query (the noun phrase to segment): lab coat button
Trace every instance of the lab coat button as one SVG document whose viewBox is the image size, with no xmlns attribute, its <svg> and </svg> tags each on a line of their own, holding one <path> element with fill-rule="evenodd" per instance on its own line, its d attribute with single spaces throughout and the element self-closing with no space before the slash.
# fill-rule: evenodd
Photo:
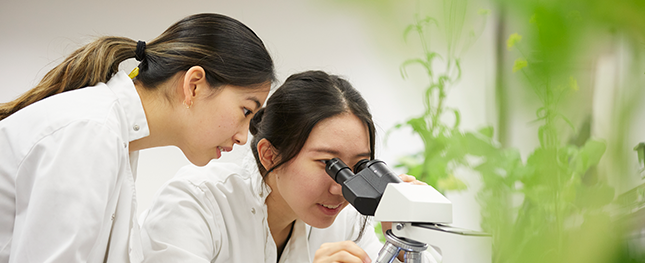
<svg viewBox="0 0 645 263">
<path fill-rule="evenodd" d="M 112 214 L 111 217 L 112 222 L 115 218 L 115 214 Z"/>
<path fill-rule="evenodd" d="M 251 211 L 254 215 L 255 213 L 256 212 L 254 208 L 252 208 Z"/>
<path fill-rule="evenodd" d="M 262 197 L 263 197 L 263 193 L 259 193 L 259 196 Z"/>
<path fill-rule="evenodd" d="M 137 131 L 141 128 L 137 125 L 134 125 L 133 128 L 134 131 Z"/>
</svg>

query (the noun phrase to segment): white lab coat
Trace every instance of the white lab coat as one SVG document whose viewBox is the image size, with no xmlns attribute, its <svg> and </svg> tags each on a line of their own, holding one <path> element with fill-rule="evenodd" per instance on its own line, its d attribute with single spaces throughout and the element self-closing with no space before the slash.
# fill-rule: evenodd
<svg viewBox="0 0 645 263">
<path fill-rule="evenodd" d="M 235 164 L 212 162 L 204 167 L 187 166 L 181 169 L 175 177 L 164 186 L 155 198 L 142 226 L 142 234 L 145 262 L 258 262 L 277 263 L 277 250 L 267 223 L 267 208 L 264 202 L 270 190 L 262 181 L 254 162 L 247 157 L 244 162 L 246 169 Z M 315 251 L 325 242 L 335 242 L 355 239 L 359 230 L 360 215 L 351 207 L 347 207 L 338 216 L 333 225 L 325 229 L 314 228 L 297 219 L 291 236 L 286 246 L 279 262 L 312 262 Z M 376 255 L 381 247 L 372 227 L 368 227 L 358 244 L 371 255 Z"/>
<path fill-rule="evenodd" d="M 118 72 L 108 83 L 62 93 L 37 102 L 0 121 L 0 262 L 142 262 L 140 233 L 136 218 L 135 178 L 138 152 L 129 153 L 129 142 L 149 135 L 148 125 L 140 99 L 131 79 L 123 72 Z"/>
<path fill-rule="evenodd" d="M 143 248 L 146 262 L 254 262 L 277 263 L 277 249 L 270 232 L 267 220 L 267 207 L 264 202 L 271 189 L 263 182 L 252 157 L 249 153 L 243 163 L 244 168 L 236 164 L 212 162 L 204 167 L 187 166 L 181 169 L 176 176 L 163 187 L 157 195 L 142 225 Z M 298 262 L 312 262 L 316 251 L 323 243 L 355 240 L 360 230 L 360 215 L 352 206 L 347 206 L 337 217 L 334 223 L 328 228 L 320 229 L 309 226 L 300 220 L 296 220 L 291 237 L 285 247 L 279 262 L 283 263 Z M 374 261 L 382 245 L 376 236 L 372 225 L 368 224 L 361 240 L 357 243 Z"/>
</svg>

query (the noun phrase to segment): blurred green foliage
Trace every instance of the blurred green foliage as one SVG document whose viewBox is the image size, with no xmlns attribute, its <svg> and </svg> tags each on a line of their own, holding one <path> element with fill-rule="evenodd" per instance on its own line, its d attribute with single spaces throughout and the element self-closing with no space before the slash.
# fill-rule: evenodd
<svg viewBox="0 0 645 263">
<path fill-rule="evenodd" d="M 578 95 L 593 88 L 588 82 L 596 72 L 580 69 L 596 58 L 598 47 L 610 37 L 625 39 L 634 54 L 640 54 L 645 46 L 645 0 L 490 0 L 493 9 L 478 9 L 475 17 L 469 17 L 470 0 L 416 1 L 415 5 L 404 4 L 399 1 L 380 0 L 376 2 L 357 0 L 348 2 L 359 3 L 379 12 L 400 12 L 397 5 L 417 8 L 407 19 L 412 22 L 404 30 L 404 39 L 410 42 L 413 36 L 419 43 L 422 55 L 401 63 L 401 75 L 407 79 L 409 67 L 421 67 L 428 79 L 423 100 L 426 111 L 395 126 L 394 130 L 409 127 L 425 144 L 422 152 L 401 158 L 399 166 L 441 191 L 462 190 L 467 186 L 454 174 L 456 166 L 467 166 L 480 173 L 483 185 L 476 197 L 482 208 L 482 228 L 493 235 L 493 262 L 644 262 L 624 241 L 625 227 L 617 218 L 628 216 L 616 212 L 615 189 L 606 182 L 608 177 L 621 178 L 627 170 L 610 170 L 608 174 L 600 174 L 596 168 L 604 157 L 619 162 L 630 149 L 623 149 L 624 135 L 620 134 L 620 129 L 629 129 L 628 116 L 636 101 L 632 100 L 616 109 L 618 135 L 611 139 L 611 152 L 606 140 L 589 137 L 589 128 L 578 129 L 570 118 L 574 110 L 585 111 Z M 462 72 L 460 55 L 477 40 L 484 26 L 463 31 L 473 25 L 484 25 L 491 17 L 499 23 L 506 23 L 497 34 L 504 34 L 504 41 L 498 41 L 509 61 L 501 60 L 496 63 L 512 63 L 507 66 L 500 66 L 502 82 L 502 93 L 514 89 L 530 90 L 539 105 L 535 110 L 535 118 L 527 121 L 538 125 L 536 135 L 540 144 L 523 159 L 518 149 L 503 146 L 494 139 L 493 127 L 472 131 L 464 131 L 459 128 L 461 117 L 459 110 L 444 105 L 450 90 L 468 72 Z M 440 50 L 429 44 L 430 39 L 442 38 L 447 45 Z M 427 14 L 440 9 L 438 17 Z M 637 55 L 631 63 L 642 64 Z M 506 32 L 509 27 L 518 32 Z M 610 165 L 618 168 L 622 163 Z M 391 14 L 383 17 L 397 18 Z"/>
<path fill-rule="evenodd" d="M 467 37 L 462 37 L 468 0 L 444 1 L 444 16 L 438 19 L 419 12 L 414 15 L 414 22 L 406 27 L 403 37 L 407 40 L 413 35 L 420 43 L 423 53 L 421 57 L 406 60 L 400 67 L 400 71 L 403 78 L 408 78 L 407 67 L 420 66 L 426 74 L 428 83 L 425 89 L 423 100 L 425 111 L 420 115 L 395 126 L 393 130 L 409 127 L 421 138 L 424 144 L 424 148 L 422 152 L 401 158 L 397 166 L 406 168 L 407 174 L 415 176 L 419 180 L 424 181 L 442 192 L 450 190 L 462 190 L 466 188 L 466 184 L 453 174 L 457 167 L 470 165 L 467 156 L 470 150 L 478 150 L 482 141 L 490 141 L 492 134 L 492 128 L 488 127 L 480 131 L 472 132 L 462 132 L 459 127 L 461 118 L 459 109 L 446 107 L 446 99 L 450 90 L 462 78 L 462 72 L 460 56 L 466 50 L 479 38 L 487 20 L 486 18 L 490 11 L 485 9 L 478 10 L 480 27 L 478 31 L 471 30 Z M 431 49 L 428 34 L 434 27 L 445 34 L 446 42 L 446 50 L 442 52 Z M 477 139 L 482 136 L 484 140 Z"/>
</svg>

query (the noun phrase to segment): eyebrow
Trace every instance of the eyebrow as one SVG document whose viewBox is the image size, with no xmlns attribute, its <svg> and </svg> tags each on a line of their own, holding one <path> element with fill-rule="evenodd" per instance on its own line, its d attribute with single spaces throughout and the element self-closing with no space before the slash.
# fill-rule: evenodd
<svg viewBox="0 0 645 263">
<path fill-rule="evenodd" d="M 257 98 L 253 97 L 248 97 L 245 99 L 255 102 L 256 106 L 255 110 L 253 111 L 256 111 L 261 108 L 262 105 L 261 104 Z"/>
<path fill-rule="evenodd" d="M 336 150 L 327 148 L 316 148 L 309 150 L 312 152 L 316 152 L 327 153 L 335 156 L 339 156 L 340 154 L 340 152 Z M 371 152 L 363 152 L 365 153 L 360 153 L 355 156 L 362 157 L 371 157 Z"/>
</svg>

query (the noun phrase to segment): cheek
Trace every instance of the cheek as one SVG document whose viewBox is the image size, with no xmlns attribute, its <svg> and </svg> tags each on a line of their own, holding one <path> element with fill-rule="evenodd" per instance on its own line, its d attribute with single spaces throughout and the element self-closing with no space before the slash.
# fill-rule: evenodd
<svg viewBox="0 0 645 263">
<path fill-rule="evenodd" d="M 233 116 L 233 112 L 229 111 L 224 111 L 224 109 L 218 108 L 212 108 L 203 115 L 198 126 L 200 127 L 193 127 L 200 131 L 199 138 L 205 141 L 220 141 L 224 138 L 231 137 L 238 127 L 239 123 L 235 121 Z"/>
<path fill-rule="evenodd" d="M 328 185 L 319 172 L 311 169 L 287 169 L 285 175 L 280 177 L 281 185 L 286 189 L 281 189 L 281 192 L 288 191 L 289 198 L 292 202 L 296 202 L 302 205 L 307 205 L 318 200 L 328 189 L 325 187 Z M 295 168 L 294 166 L 289 168 Z"/>
</svg>

